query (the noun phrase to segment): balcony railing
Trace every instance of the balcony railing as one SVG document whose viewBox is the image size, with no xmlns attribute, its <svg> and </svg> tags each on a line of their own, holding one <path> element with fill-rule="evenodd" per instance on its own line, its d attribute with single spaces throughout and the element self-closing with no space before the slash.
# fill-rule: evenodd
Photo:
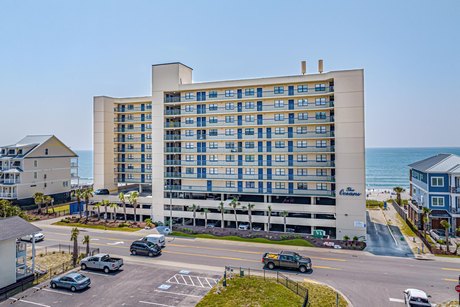
<svg viewBox="0 0 460 307">
<path fill-rule="evenodd" d="M 137 112 L 151 112 L 152 110 L 150 105 L 150 107 L 144 106 L 145 107 L 138 106 L 140 107 L 126 108 L 128 107 L 123 108 L 119 107 L 120 108 L 114 108 L 114 111 L 120 113 Z"/>
<path fill-rule="evenodd" d="M 117 152 L 140 152 L 138 153 L 143 152 L 148 152 L 145 150 L 140 149 L 142 148 L 124 148 L 126 149 L 119 148 L 115 148 L 114 151 Z"/>
<path fill-rule="evenodd" d="M 0 184 L 16 184 L 20 183 L 20 179 L 0 179 Z"/>
<path fill-rule="evenodd" d="M 118 178 L 118 179 L 114 181 L 117 183 L 150 183 L 153 181 L 150 179 L 145 179 L 143 180 L 139 178 L 129 178 L 121 179 L 123 178 Z"/>
<path fill-rule="evenodd" d="M 6 198 L 13 199 L 17 198 L 17 194 L 15 193 L 4 193 L 0 192 L 0 198 Z"/>
<path fill-rule="evenodd" d="M 197 166 L 209 166 L 213 167 L 226 166 L 281 166 L 286 167 L 290 166 L 299 167 L 313 167 L 317 168 L 330 167 L 335 167 L 335 161 L 326 161 L 322 162 L 316 161 L 298 161 L 296 160 L 280 162 L 272 160 L 271 161 L 267 160 L 243 161 L 239 162 L 235 161 L 228 162 L 224 160 L 216 161 L 209 161 L 211 160 L 202 161 L 201 160 L 199 164 L 196 160 L 165 160 L 165 165 L 174 165 Z"/>
<path fill-rule="evenodd" d="M 115 117 L 114 120 L 115 123 L 122 122 L 151 122 L 151 118 L 146 117 L 134 116 L 130 118 L 124 117 L 126 118 L 121 118 Z"/>
<path fill-rule="evenodd" d="M 165 147 L 165 152 L 168 153 L 180 153 L 182 148 L 180 147 Z"/>
<path fill-rule="evenodd" d="M 165 178 L 172 178 L 195 179 L 202 179 L 225 180 L 239 180 L 262 180 L 285 181 L 300 181 L 323 182 L 334 182 L 335 178 L 332 176 L 301 175 L 296 175 L 292 176 L 292 180 L 288 174 L 280 175 L 273 175 L 269 176 L 266 174 L 258 175 L 260 174 L 243 174 L 240 176 L 236 174 L 225 174 L 227 173 L 211 174 L 209 173 L 205 175 L 205 177 L 198 178 L 198 174 L 196 173 L 167 172 L 164 173 Z"/>
<path fill-rule="evenodd" d="M 128 143 L 131 142 L 147 142 L 151 141 L 151 139 L 135 137 L 131 138 L 114 138 L 114 142 Z"/>
<path fill-rule="evenodd" d="M 125 169 L 119 168 L 115 168 L 115 172 L 122 173 L 151 173 L 152 171 L 151 169 L 133 168 L 123 168 Z"/>
<path fill-rule="evenodd" d="M 131 163 L 140 162 L 151 163 L 152 159 L 144 158 L 146 159 L 136 158 L 129 159 L 127 158 L 116 158 L 115 157 L 114 162 L 123 163 Z"/>
<path fill-rule="evenodd" d="M 165 122 L 164 127 L 167 128 L 172 128 L 181 127 L 181 122 Z"/>
<path fill-rule="evenodd" d="M 151 132 L 152 130 L 151 128 L 143 127 L 145 128 L 138 127 L 140 128 L 130 128 L 132 129 L 126 128 L 114 128 L 114 132 L 123 133 L 143 132 Z"/>
<path fill-rule="evenodd" d="M 181 140 L 181 135 L 174 135 L 166 134 L 165 136 L 165 140 Z"/>
<path fill-rule="evenodd" d="M 460 193 L 460 187 L 451 187 L 451 193 Z"/>
<path fill-rule="evenodd" d="M 179 115 L 181 114 L 181 110 L 179 109 L 172 109 L 168 110 L 164 110 L 164 114 L 167 115 Z"/>
</svg>

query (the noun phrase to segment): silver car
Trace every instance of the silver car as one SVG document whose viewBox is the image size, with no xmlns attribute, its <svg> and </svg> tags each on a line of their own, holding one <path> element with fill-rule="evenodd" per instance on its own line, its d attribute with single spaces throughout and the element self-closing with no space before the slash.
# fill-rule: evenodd
<svg viewBox="0 0 460 307">
<path fill-rule="evenodd" d="M 39 232 L 37 233 L 28 235 L 21 237 L 21 240 L 24 241 L 32 242 L 34 237 L 35 237 L 35 242 L 38 242 L 44 240 L 45 237 L 43 233 Z"/>
</svg>

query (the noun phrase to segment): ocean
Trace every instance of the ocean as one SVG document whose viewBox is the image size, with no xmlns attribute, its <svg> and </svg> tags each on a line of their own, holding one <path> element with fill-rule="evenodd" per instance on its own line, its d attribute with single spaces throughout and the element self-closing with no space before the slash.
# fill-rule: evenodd
<svg viewBox="0 0 460 307">
<path fill-rule="evenodd" d="M 409 184 L 408 175 L 408 164 L 421 160 L 440 153 L 451 153 L 460 155 L 460 148 L 438 147 L 433 148 L 366 148 L 366 182 L 367 188 L 388 189 L 398 186 L 408 188 Z M 83 182 L 91 182 L 93 178 L 93 166 L 92 162 L 93 156 L 91 150 L 77 150 L 76 152 L 79 156 L 79 174 Z"/>
</svg>

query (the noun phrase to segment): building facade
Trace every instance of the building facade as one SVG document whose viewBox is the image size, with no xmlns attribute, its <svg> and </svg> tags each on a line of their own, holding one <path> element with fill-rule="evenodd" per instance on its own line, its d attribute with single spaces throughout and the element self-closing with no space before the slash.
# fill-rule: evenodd
<svg viewBox="0 0 460 307">
<path fill-rule="evenodd" d="M 430 219 L 430 228 L 435 229 L 443 229 L 440 223 L 443 220 L 447 220 L 451 226 L 451 231 L 454 232 L 460 225 L 460 157 L 452 154 L 440 154 L 435 156 L 410 164 L 410 189 L 411 201 L 408 207 L 408 216 L 414 224 L 421 229 L 423 225 L 423 208 L 427 208 L 431 210 Z"/>
<path fill-rule="evenodd" d="M 240 204 L 237 210 L 238 221 L 246 223 L 248 219 L 247 205 L 251 204 L 254 226 L 267 230 L 270 213 L 271 230 L 283 230 L 284 216 L 288 227 L 297 232 L 310 233 L 320 228 L 332 237 L 365 236 L 365 178 L 363 69 L 291 76 L 198 83 L 192 82 L 192 69 L 180 63 L 152 65 L 152 96 L 136 98 L 94 97 L 95 188 L 108 188 L 114 190 L 121 184 L 129 183 L 150 184 L 152 205 L 150 214 L 158 221 L 170 216 L 183 221 L 191 218 L 190 207 L 194 204 L 209 210 L 208 220 L 220 221 L 221 215 L 217 208 L 222 201 L 227 207 L 230 200 L 236 198 Z M 226 226 L 235 227 L 234 214 L 229 211 L 224 215 Z M 199 220 L 203 220 L 203 214 L 197 214 Z"/>
<path fill-rule="evenodd" d="M 72 168 L 78 164 L 71 164 L 71 160 L 77 158 L 77 155 L 53 135 L 31 135 L 24 138 L 15 144 L 7 146 L 0 147 L 0 199 L 6 199 L 16 203 L 25 205 L 34 203 L 33 196 L 37 191 L 53 197 L 57 203 L 70 197 Z"/>
</svg>

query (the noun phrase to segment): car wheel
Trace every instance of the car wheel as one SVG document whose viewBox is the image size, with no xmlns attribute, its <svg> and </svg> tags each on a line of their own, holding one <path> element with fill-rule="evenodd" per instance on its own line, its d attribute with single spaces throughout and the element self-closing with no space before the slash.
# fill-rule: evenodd
<svg viewBox="0 0 460 307">
<path fill-rule="evenodd" d="M 155 255 L 151 252 L 149 252 L 148 255 L 149 257 L 153 257 Z"/>
<path fill-rule="evenodd" d="M 136 255 L 136 251 L 134 250 L 132 250 L 131 253 L 132 255 Z"/>
<path fill-rule="evenodd" d="M 76 287 L 74 286 L 73 286 L 69 289 L 73 292 L 77 291 L 76 290 Z"/>
<path fill-rule="evenodd" d="M 299 271 L 302 273 L 304 273 L 308 270 L 307 269 L 306 267 L 302 265 L 302 266 L 299 267 Z"/>
<path fill-rule="evenodd" d="M 267 265 L 270 270 L 273 270 L 275 267 L 274 263 L 270 262 L 271 263 L 267 263 L 269 264 Z"/>
<path fill-rule="evenodd" d="M 84 264 L 82 264 L 81 267 L 82 270 L 86 270 L 87 268 L 88 267 Z"/>
<path fill-rule="evenodd" d="M 110 271 L 108 267 L 104 267 L 104 273 L 108 274 Z"/>
<path fill-rule="evenodd" d="M 51 284 L 51 288 L 55 289 L 57 286 L 53 281 Z"/>
</svg>

